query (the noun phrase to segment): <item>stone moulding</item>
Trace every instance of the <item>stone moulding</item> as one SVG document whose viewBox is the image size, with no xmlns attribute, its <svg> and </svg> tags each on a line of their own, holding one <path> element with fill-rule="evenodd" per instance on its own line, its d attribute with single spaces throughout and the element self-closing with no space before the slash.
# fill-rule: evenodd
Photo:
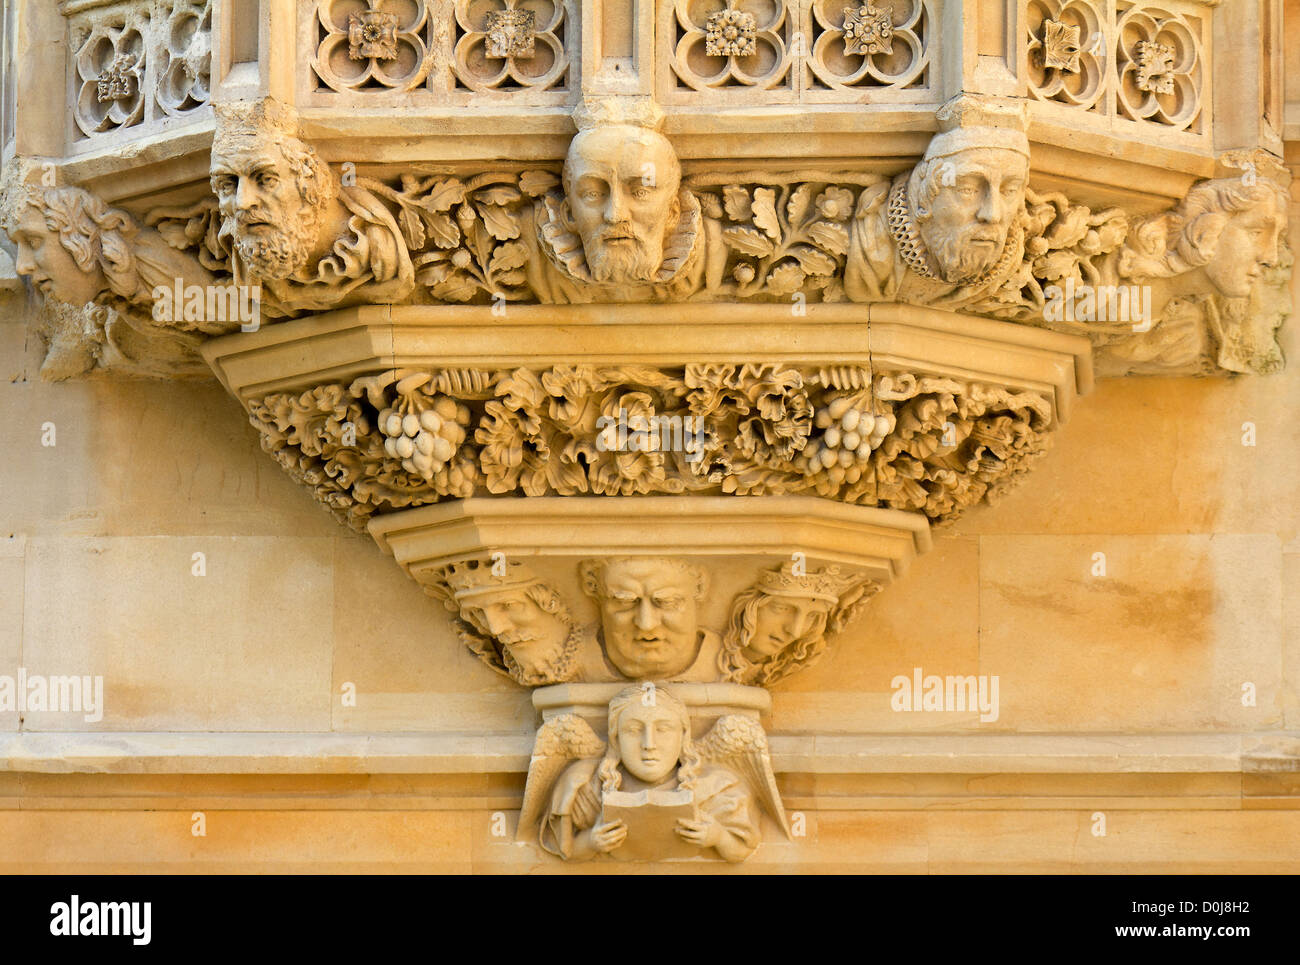
<svg viewBox="0 0 1300 965">
<path fill-rule="evenodd" d="M 448 564 L 499 551 L 508 559 L 534 558 L 534 567 L 545 578 L 547 563 L 603 555 L 732 559 L 756 557 L 779 563 L 797 552 L 805 555 L 809 568 L 827 562 L 864 568 L 872 579 L 888 584 L 902 574 L 913 558 L 931 547 L 928 523 L 918 514 L 856 506 L 845 506 L 812 497 L 765 497 L 761 498 L 648 496 L 640 497 L 535 497 L 522 500 L 472 498 L 375 517 L 369 528 L 377 543 L 419 582 Z"/>
</svg>

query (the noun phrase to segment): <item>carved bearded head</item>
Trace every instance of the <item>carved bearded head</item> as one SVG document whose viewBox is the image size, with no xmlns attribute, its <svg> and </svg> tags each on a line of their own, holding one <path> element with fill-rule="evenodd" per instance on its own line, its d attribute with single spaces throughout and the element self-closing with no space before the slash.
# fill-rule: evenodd
<svg viewBox="0 0 1300 965">
<path fill-rule="evenodd" d="M 29 278 L 41 294 L 79 307 L 111 290 L 110 277 L 130 265 L 129 240 L 139 228 L 127 213 L 110 207 L 97 197 L 76 187 L 38 189 L 27 185 L 13 189 L 6 200 L 3 227 L 17 248 L 16 272 Z"/>
<path fill-rule="evenodd" d="M 296 126 L 288 112 L 271 101 L 217 106 L 217 121 L 210 166 L 211 185 L 223 220 L 221 234 L 232 241 L 236 253 L 253 276 L 270 281 L 287 278 L 305 267 L 317 242 L 325 210 L 336 194 L 332 174 L 311 146 L 296 137 Z"/>
<path fill-rule="evenodd" d="M 491 565 L 473 563 L 452 565 L 447 572 L 447 582 L 462 619 L 481 634 L 497 642 L 506 671 L 520 684 L 530 686 L 569 679 L 575 669 L 576 638 L 571 618 L 558 593 L 535 578 L 522 563 L 512 560 L 503 573 L 495 574 Z"/>
<path fill-rule="evenodd" d="M 684 672 L 695 662 L 700 646 L 697 607 L 706 590 L 705 574 L 690 564 L 663 558 L 618 558 L 609 560 L 587 560 L 582 567 L 584 588 L 600 605 L 603 641 L 609 660 L 620 673 L 631 679 L 662 679 Z"/>
<path fill-rule="evenodd" d="M 680 219 L 680 166 L 670 141 L 655 131 L 634 124 L 601 124 L 580 132 L 571 143 L 562 173 L 569 212 L 581 242 L 592 281 L 604 284 L 643 284 L 656 280 L 664 261 L 666 239 L 671 236 Z"/>
<path fill-rule="evenodd" d="M 934 140 L 941 141 L 939 148 L 914 169 L 909 186 L 910 205 L 921 239 L 939 275 L 950 284 L 972 283 L 990 272 L 1002 256 L 1010 230 L 1023 210 L 1029 162 L 1028 153 L 1002 147 L 980 146 L 978 133 L 959 132 L 962 136 L 954 140 L 951 135 L 941 135 Z"/>
</svg>

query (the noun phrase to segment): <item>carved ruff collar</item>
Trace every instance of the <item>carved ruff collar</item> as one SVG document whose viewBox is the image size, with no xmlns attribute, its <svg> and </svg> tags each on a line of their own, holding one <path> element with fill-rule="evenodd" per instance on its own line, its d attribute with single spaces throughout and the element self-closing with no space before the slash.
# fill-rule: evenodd
<svg viewBox="0 0 1300 965">
<path fill-rule="evenodd" d="M 907 193 L 908 177 L 905 173 L 897 179 L 890 192 L 887 214 L 887 221 L 890 233 L 903 260 L 912 271 L 923 278 L 941 280 L 941 276 L 933 266 L 929 252 L 920 236 L 919 230 L 911 214 Z"/>
<path fill-rule="evenodd" d="M 552 196 L 546 198 L 538 213 L 537 234 L 539 246 L 548 259 L 562 274 L 585 285 L 602 285 L 613 284 L 594 281 L 591 276 L 581 238 L 571 227 L 566 202 Z M 681 189 L 681 213 L 677 226 L 665 241 L 661 265 L 654 277 L 648 281 L 634 284 L 663 285 L 673 281 L 689 262 L 699 240 L 701 215 L 698 201 L 689 190 Z"/>
</svg>

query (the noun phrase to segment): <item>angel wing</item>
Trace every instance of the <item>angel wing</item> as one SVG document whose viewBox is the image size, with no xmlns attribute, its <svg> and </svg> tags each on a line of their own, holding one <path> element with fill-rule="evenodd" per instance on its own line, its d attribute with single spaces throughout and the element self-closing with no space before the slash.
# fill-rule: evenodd
<svg viewBox="0 0 1300 965">
<path fill-rule="evenodd" d="M 756 719 L 739 715 L 724 715 L 719 718 L 713 727 L 696 745 L 696 750 L 704 760 L 725 766 L 740 775 L 768 813 L 790 839 L 790 831 L 772 768 L 766 734 Z"/>
<path fill-rule="evenodd" d="M 541 816 L 556 779 L 572 761 L 602 756 L 606 745 L 584 719 L 574 714 L 565 714 L 546 720 L 538 730 L 530 762 L 516 837 L 517 842 L 527 840 Z"/>
</svg>

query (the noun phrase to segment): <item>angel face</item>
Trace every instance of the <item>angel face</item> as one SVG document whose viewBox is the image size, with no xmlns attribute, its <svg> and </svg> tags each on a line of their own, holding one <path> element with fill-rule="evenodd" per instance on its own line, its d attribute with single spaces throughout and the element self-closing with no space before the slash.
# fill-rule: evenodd
<svg viewBox="0 0 1300 965">
<path fill-rule="evenodd" d="M 615 739 L 621 762 L 629 773 L 648 785 L 656 785 L 666 781 L 678 766 L 685 736 L 686 723 L 669 707 L 660 702 L 647 702 L 635 701 L 622 712 Z"/>
<path fill-rule="evenodd" d="M 1226 297 L 1247 298 L 1264 267 L 1278 261 L 1280 237 L 1285 227 L 1285 220 L 1274 196 L 1270 195 L 1257 204 L 1233 214 L 1224 226 L 1214 246 L 1214 257 L 1205 266 L 1205 273 L 1210 282 Z"/>
<path fill-rule="evenodd" d="M 820 636 L 824 630 L 832 605 L 830 601 L 819 598 L 778 595 L 764 595 L 756 601 L 754 632 L 745 643 L 743 652 L 750 661 L 756 663 L 774 656 L 801 639 Z"/>
</svg>

